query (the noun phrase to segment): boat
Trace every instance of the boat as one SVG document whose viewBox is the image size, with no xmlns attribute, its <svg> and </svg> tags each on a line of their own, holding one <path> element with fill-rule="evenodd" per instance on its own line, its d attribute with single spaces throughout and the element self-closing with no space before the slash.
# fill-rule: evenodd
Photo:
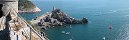
<svg viewBox="0 0 129 40">
<path fill-rule="evenodd" d="M 101 39 L 105 40 L 105 37 L 104 37 Z"/>
<path fill-rule="evenodd" d="M 65 33 L 65 31 L 62 31 L 62 33 Z"/>
<path fill-rule="evenodd" d="M 70 28 L 73 28 L 71 26 L 70 24 Z"/>
<path fill-rule="evenodd" d="M 72 28 L 71 25 L 70 28 Z"/>
<path fill-rule="evenodd" d="M 66 33 L 67 35 L 71 33 L 69 32 Z"/>
<path fill-rule="evenodd" d="M 68 40 L 73 40 L 71 38 Z"/>
</svg>

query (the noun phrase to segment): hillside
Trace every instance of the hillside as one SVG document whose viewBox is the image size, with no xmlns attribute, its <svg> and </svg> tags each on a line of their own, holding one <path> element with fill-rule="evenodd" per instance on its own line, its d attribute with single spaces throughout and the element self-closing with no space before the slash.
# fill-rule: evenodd
<svg viewBox="0 0 129 40">
<path fill-rule="evenodd" d="M 31 1 L 27 0 L 19 0 L 18 4 L 18 8 L 19 12 L 37 12 L 41 11 L 39 8 L 34 5 Z"/>
</svg>

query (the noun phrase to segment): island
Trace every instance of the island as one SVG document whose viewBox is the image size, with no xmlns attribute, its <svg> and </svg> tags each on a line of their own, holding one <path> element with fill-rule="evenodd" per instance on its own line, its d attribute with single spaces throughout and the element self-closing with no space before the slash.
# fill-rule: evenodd
<svg viewBox="0 0 129 40">
<path fill-rule="evenodd" d="M 37 17 L 31 21 L 31 23 L 32 25 L 40 28 L 45 29 L 48 27 L 62 26 L 66 24 L 83 24 L 88 23 L 88 19 L 84 17 L 84 18 L 81 19 L 83 20 L 78 20 L 74 18 L 69 16 L 65 13 L 59 9 L 57 8 L 52 8 L 54 9 L 50 12 L 48 12 L 44 14 L 41 16 Z"/>
</svg>

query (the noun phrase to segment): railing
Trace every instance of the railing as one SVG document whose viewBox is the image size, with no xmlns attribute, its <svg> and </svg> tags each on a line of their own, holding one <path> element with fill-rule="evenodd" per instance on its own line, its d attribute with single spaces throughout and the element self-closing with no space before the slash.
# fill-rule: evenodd
<svg viewBox="0 0 129 40">
<path fill-rule="evenodd" d="M 37 34 L 39 33 L 35 31 L 30 24 L 27 23 L 24 18 L 23 18 L 19 15 L 23 21 L 27 24 L 30 29 L 31 30 L 35 33 L 43 40 L 45 40 L 45 38 L 42 38 L 40 34 Z M 31 39 L 31 38 L 30 37 L 30 39 Z"/>
<path fill-rule="evenodd" d="M 21 19 L 28 25 L 26 26 L 30 28 L 30 40 L 32 40 L 31 36 L 32 36 L 31 30 L 32 31 L 37 34 L 35 35 L 39 35 L 37 36 L 42 40 L 46 40 L 44 36 L 43 38 L 38 32 L 34 30 L 30 24 L 26 22 L 26 20 L 19 14 L 18 14 Z M 5 19 L 7 15 L 9 15 L 11 11 L 15 11 L 13 12 L 18 13 L 15 9 L 14 10 L 12 6 L 12 9 L 11 6 L 7 5 L 7 6 L 11 7 L 10 8 L 7 12 L 7 14 L 0 18 L 2 18 L 1 24 L 4 18 Z M 1 25 L 0 24 L 0 26 L 1 26 Z M 24 31 L 25 31 L 25 30 L 24 29 Z"/>
<path fill-rule="evenodd" d="M 32 28 L 32 26 L 27 22 L 26 21 L 20 14 L 18 14 L 21 19 L 25 22 L 30 29 L 30 40 L 31 40 L 31 30 L 35 33 L 43 40 L 45 40 L 44 36 L 42 39 L 42 36 Z M 16 12 L 13 8 L 13 12 L 14 10 L 17 14 L 19 12 Z"/>
</svg>

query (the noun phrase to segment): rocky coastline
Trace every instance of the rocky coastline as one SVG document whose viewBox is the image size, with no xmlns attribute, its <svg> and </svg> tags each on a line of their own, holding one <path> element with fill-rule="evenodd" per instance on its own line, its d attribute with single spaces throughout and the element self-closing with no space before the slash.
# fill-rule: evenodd
<svg viewBox="0 0 129 40">
<path fill-rule="evenodd" d="M 19 4 L 18 7 L 18 12 L 21 13 L 36 13 L 41 11 L 34 3 L 29 0 L 19 0 L 18 3 Z"/>
<path fill-rule="evenodd" d="M 34 13 L 41 12 L 41 10 L 37 7 L 36 7 L 32 9 L 28 9 L 18 10 L 19 13 Z"/>
<path fill-rule="evenodd" d="M 66 24 L 84 24 L 88 23 L 88 19 L 84 17 L 84 18 L 81 19 L 83 20 L 78 20 L 73 18 L 73 17 L 68 16 L 67 14 L 63 12 L 59 9 L 57 9 L 53 8 L 53 11 L 49 12 L 46 13 L 39 17 L 37 17 L 31 21 L 32 25 L 36 26 L 40 28 L 46 29 L 48 27 L 61 26 L 65 25 Z"/>
</svg>

